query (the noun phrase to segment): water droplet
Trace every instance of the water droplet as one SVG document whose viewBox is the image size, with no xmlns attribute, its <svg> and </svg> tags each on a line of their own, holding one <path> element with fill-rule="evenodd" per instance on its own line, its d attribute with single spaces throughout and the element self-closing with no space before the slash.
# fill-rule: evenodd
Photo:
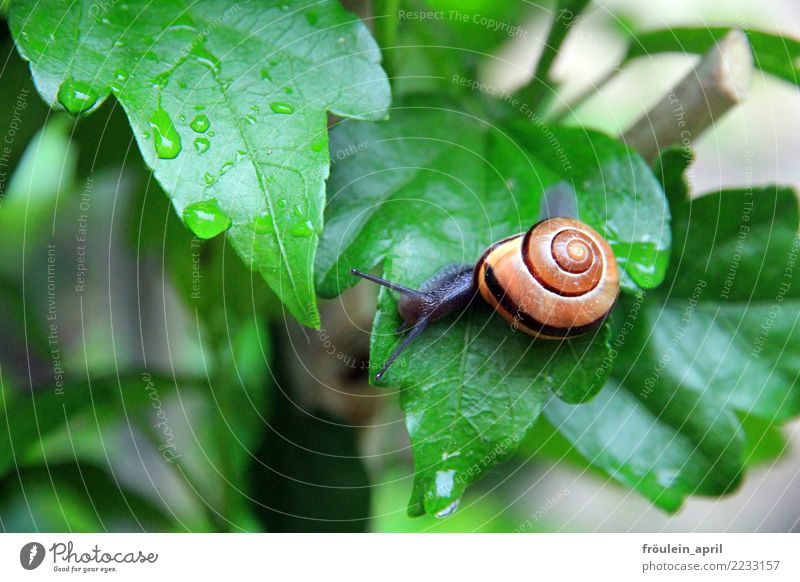
<svg viewBox="0 0 800 582">
<path fill-rule="evenodd" d="M 272 81 L 272 78 L 270 73 L 269 70 L 263 68 L 260 70 L 260 74 L 262 78 L 262 79 Z"/>
<path fill-rule="evenodd" d="M 183 123 L 186 120 L 185 115 L 181 114 L 179 117 L 179 121 Z"/>
<path fill-rule="evenodd" d="M 160 73 L 151 79 L 150 83 L 153 87 L 158 89 L 166 87 L 169 81 L 169 77 L 171 73 L 170 69 Z"/>
<path fill-rule="evenodd" d="M 256 123 L 256 118 L 251 115 L 248 115 L 243 118 L 243 119 L 245 122 L 251 125 L 257 124 Z"/>
<path fill-rule="evenodd" d="M 199 137 L 194 140 L 194 145 L 197 152 L 201 154 L 205 152 L 209 149 L 210 145 L 210 141 L 203 137 Z"/>
<path fill-rule="evenodd" d="M 285 86 L 284 89 L 285 94 L 291 94 L 295 91 L 289 86 Z"/>
<path fill-rule="evenodd" d="M 192 203 L 185 207 L 183 211 L 183 218 L 186 225 L 200 238 L 207 239 L 214 237 L 225 231 L 230 227 L 231 223 L 230 217 L 223 210 L 214 198 L 206 200 Z"/>
<path fill-rule="evenodd" d="M 319 19 L 319 14 L 315 11 L 312 10 L 305 13 L 305 17 L 307 21 L 311 26 L 315 26 L 318 23 Z"/>
<path fill-rule="evenodd" d="M 278 200 L 278 205 L 280 208 L 284 208 L 287 206 L 288 202 L 286 199 L 282 198 Z"/>
<path fill-rule="evenodd" d="M 157 156 L 162 159 L 173 159 L 178 156 L 182 148 L 180 136 L 175 127 L 169 115 L 164 109 L 159 106 L 158 110 L 153 114 L 150 120 L 151 125 L 154 131 L 154 145 Z"/>
<path fill-rule="evenodd" d="M 260 112 L 260 108 L 255 104 L 254 104 L 250 106 L 250 111 L 257 114 L 258 113 Z"/>
<path fill-rule="evenodd" d="M 204 114 L 199 114 L 190 122 L 190 126 L 192 130 L 198 133 L 205 133 L 210 126 L 209 118 Z"/>
<path fill-rule="evenodd" d="M 182 80 L 181 79 L 178 83 L 179 88 L 185 89 L 188 85 L 186 81 Z"/>
<path fill-rule="evenodd" d="M 302 209 L 299 205 L 296 205 L 293 210 L 293 212 L 297 217 L 301 217 L 305 215 L 304 211 Z"/>
<path fill-rule="evenodd" d="M 325 138 L 323 138 L 319 140 L 314 142 L 310 145 L 311 149 L 315 152 L 320 152 L 327 146 Z"/>
<path fill-rule="evenodd" d="M 257 218 L 250 223 L 250 228 L 257 234 L 269 234 L 275 232 L 275 227 L 271 216 L 268 212 L 264 212 L 255 217 Z"/>
<path fill-rule="evenodd" d="M 116 69 L 114 72 L 114 81 L 119 84 L 119 83 L 123 83 L 127 81 L 129 76 L 127 72 L 121 69 Z"/>
<path fill-rule="evenodd" d="M 214 73 L 218 73 L 220 69 L 220 62 L 218 58 L 209 51 L 206 48 L 203 44 L 197 44 L 193 47 L 192 54 L 196 59 L 197 61 L 206 66 Z"/>
<path fill-rule="evenodd" d="M 298 223 L 291 228 L 290 233 L 295 236 L 299 236 L 305 238 L 307 238 L 314 234 L 314 229 L 313 224 L 309 221 L 304 221 Z"/>
<path fill-rule="evenodd" d="M 221 175 L 226 173 L 228 171 L 234 166 L 233 162 L 225 162 L 221 167 Z"/>
<path fill-rule="evenodd" d="M 280 102 L 274 102 L 270 105 L 272 112 L 279 114 L 290 114 L 294 112 L 294 106 L 286 103 Z"/>
<path fill-rule="evenodd" d="M 68 80 L 60 86 L 58 93 L 58 101 L 67 111 L 74 115 L 90 110 L 97 102 L 99 97 L 90 84 L 85 82 L 72 80 Z"/>
<path fill-rule="evenodd" d="M 205 106 L 202 104 L 196 104 L 193 108 L 197 111 L 201 111 L 205 110 Z"/>
<path fill-rule="evenodd" d="M 460 499 L 457 499 L 443 509 L 436 513 L 434 517 L 440 518 L 444 518 L 450 515 L 455 512 L 458 507 L 460 503 Z"/>
<path fill-rule="evenodd" d="M 208 172 L 206 172 L 203 177 L 205 183 L 210 186 L 211 185 L 216 181 L 216 179 L 213 175 Z"/>
</svg>

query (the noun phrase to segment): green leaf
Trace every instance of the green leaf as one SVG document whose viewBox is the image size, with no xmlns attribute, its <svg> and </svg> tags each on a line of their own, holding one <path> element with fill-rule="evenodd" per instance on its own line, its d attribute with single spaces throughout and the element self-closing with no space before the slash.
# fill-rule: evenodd
<svg viewBox="0 0 800 582">
<path fill-rule="evenodd" d="M 671 203 L 673 232 L 673 258 L 665 285 L 645 298 L 637 308 L 628 304 L 628 317 L 618 322 L 614 345 L 619 354 L 613 376 L 623 385 L 615 394 L 607 390 L 589 406 L 580 406 L 569 416 L 561 409 L 559 430 L 567 434 L 589 462 L 643 493 L 661 507 L 674 512 L 688 494 L 724 494 L 737 485 L 746 464 L 781 454 L 782 442 L 772 426 L 800 413 L 800 396 L 797 392 L 800 337 L 798 287 L 793 280 L 799 252 L 797 199 L 792 190 L 773 188 L 728 191 L 690 199 L 681 175 L 692 157 L 677 149 L 663 154 L 655 172 L 661 174 Z M 606 408 L 594 411 L 596 429 L 581 434 L 584 410 L 599 406 L 602 399 L 609 399 Z M 557 414 L 560 405 L 555 401 L 544 414 Z M 621 433 L 629 431 L 628 439 L 640 445 L 627 447 Z M 630 420 L 621 421 L 621 410 L 629 410 Z"/>
<path fill-rule="evenodd" d="M 562 182 L 575 189 L 580 217 L 610 237 L 619 260 L 630 273 L 629 289 L 637 288 L 633 281 L 654 285 L 663 275 L 668 236 L 664 195 L 652 174 L 636 154 L 603 135 L 576 130 L 519 124 L 493 128 L 464 113 L 430 105 L 395 109 L 388 124 L 342 123 L 333 133 L 334 171 L 330 184 L 327 223 L 318 258 L 319 290 L 331 296 L 354 283 L 349 268 L 371 269 L 382 262 L 385 277 L 415 288 L 446 264 L 473 262 L 490 242 L 528 229 L 537 219 L 543 189 Z M 568 402 L 588 401 L 600 390 L 609 372 L 607 326 L 590 336 L 563 342 L 550 342 L 515 333 L 479 300 L 467 311 L 430 326 L 386 373 L 385 384 L 399 387 L 415 457 L 416 479 L 410 513 L 446 514 L 453 509 L 467 485 L 512 453 L 553 392 Z M 373 365 L 381 365 L 397 342 L 398 317 L 394 295 L 381 291 L 370 351 Z"/>
<path fill-rule="evenodd" d="M 388 82 L 380 67 L 377 47 L 360 21 L 333 1 L 235 4 L 227 7 L 208 0 L 187 5 L 181 1 L 108 3 L 19 0 L 11 7 L 10 24 L 19 49 L 31 66 L 38 89 L 48 103 L 76 114 L 92 112 L 112 93 L 125 110 L 145 160 L 187 224 L 199 237 L 211 237 L 225 230 L 233 247 L 248 266 L 260 272 L 295 317 L 305 325 L 318 326 L 312 269 L 322 220 L 324 186 L 328 173 L 326 112 L 370 120 L 383 117 L 389 100 Z"/>
<path fill-rule="evenodd" d="M 747 446 L 745 457 L 746 465 L 754 465 L 777 459 L 788 451 L 788 445 L 779 428 L 774 424 L 754 416 L 740 414 L 740 423 L 746 434 Z"/>
<path fill-rule="evenodd" d="M 668 52 L 694 53 L 699 54 L 705 53 L 732 29 L 728 27 L 694 28 L 677 27 L 640 33 L 634 37 L 626 55 L 626 60 L 657 53 Z M 764 72 L 794 84 L 800 84 L 800 68 L 797 63 L 800 56 L 800 41 L 784 36 L 756 30 L 745 30 L 753 52 L 755 66 Z"/>
<path fill-rule="evenodd" d="M 642 328 L 653 330 L 642 341 L 642 354 L 631 353 L 639 379 L 655 370 L 659 371 L 653 390 L 665 382 L 671 382 L 704 395 L 720 407 L 732 407 L 744 413 L 759 416 L 771 422 L 786 420 L 800 412 L 800 393 L 797 389 L 800 355 L 795 348 L 800 342 L 800 287 L 796 280 L 800 241 L 797 232 L 800 216 L 795 193 L 791 189 L 771 188 L 727 191 L 703 196 L 673 208 L 674 257 L 664 289 L 642 308 Z"/>
<path fill-rule="evenodd" d="M 561 433 L 544 441 L 561 443 L 557 450 L 574 460 L 576 451 L 590 464 L 651 499 L 657 505 L 669 511 L 676 511 L 688 494 L 722 495 L 729 492 L 739 484 L 746 465 L 780 455 L 785 445 L 774 426 L 798 412 L 797 379 L 798 361 L 797 290 L 792 281 L 800 245 L 797 238 L 798 218 L 797 200 L 792 192 L 776 188 L 729 191 L 691 199 L 683 174 L 693 158 L 690 150 L 674 149 L 663 152 L 655 168 L 671 203 L 673 233 L 672 261 L 665 283 L 659 290 L 644 292 L 635 299 L 623 298 L 614 313 L 613 353 L 616 357 L 613 383 L 590 403 L 570 408 L 555 400 L 546 406 L 543 414 Z"/>
<path fill-rule="evenodd" d="M 391 369 L 389 382 L 401 389 L 401 401 L 414 453 L 415 483 L 409 507 L 410 514 L 447 515 L 454 510 L 467 486 L 476 481 L 493 466 L 509 457 L 553 394 L 571 402 L 591 399 L 604 386 L 608 371 L 603 365 L 608 349 L 608 330 L 606 325 L 595 334 L 564 342 L 537 340 L 514 333 L 484 306 L 476 306 L 447 326 L 433 326 L 416 341 L 411 352 L 396 369 Z M 396 313 L 396 302 L 383 292 L 371 347 L 372 357 L 385 358 L 393 346 L 393 331 L 399 322 L 385 315 Z"/>
<path fill-rule="evenodd" d="M 648 393 L 633 387 L 636 383 L 621 386 L 612 380 L 592 402 L 572 407 L 554 399 L 543 411 L 547 418 L 590 463 L 605 470 L 608 474 L 646 496 L 659 506 L 669 511 L 677 511 L 686 495 L 693 494 L 721 495 L 739 485 L 745 442 L 735 414 L 718 408 L 712 401 L 674 385 L 662 384 L 661 389 Z"/>
</svg>

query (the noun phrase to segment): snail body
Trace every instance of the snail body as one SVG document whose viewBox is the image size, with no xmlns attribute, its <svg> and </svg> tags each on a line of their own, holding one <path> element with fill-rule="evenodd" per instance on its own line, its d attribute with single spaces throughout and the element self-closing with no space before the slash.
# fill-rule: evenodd
<svg viewBox="0 0 800 582">
<path fill-rule="evenodd" d="M 399 331 L 411 330 L 377 374 L 379 380 L 400 353 L 431 323 L 454 311 L 466 308 L 477 294 L 516 329 L 536 337 L 561 340 L 585 334 L 601 325 L 615 304 L 620 288 L 617 264 L 609 244 L 596 230 L 574 218 L 554 217 L 538 222 L 527 231 L 501 240 L 489 246 L 474 266 L 452 266 L 444 268 L 424 283 L 418 291 L 352 269 L 353 274 L 400 292 L 398 310 L 404 321 Z"/>
</svg>

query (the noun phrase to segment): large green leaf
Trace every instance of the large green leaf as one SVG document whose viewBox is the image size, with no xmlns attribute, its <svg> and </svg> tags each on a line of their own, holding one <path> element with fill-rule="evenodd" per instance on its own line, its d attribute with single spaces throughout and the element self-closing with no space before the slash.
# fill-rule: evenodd
<svg viewBox="0 0 800 582">
<path fill-rule="evenodd" d="M 773 426 L 800 412 L 798 385 L 800 330 L 800 292 L 794 280 L 800 244 L 797 234 L 799 216 L 795 193 L 787 189 L 769 188 L 727 191 L 691 199 L 682 175 L 692 158 L 690 152 L 675 150 L 664 152 L 656 168 L 670 200 L 673 230 L 672 260 L 666 283 L 658 290 L 624 302 L 617 309 L 613 347 L 618 355 L 613 372 L 618 388 L 605 390 L 592 403 L 568 409 L 556 400 L 545 408 L 544 414 L 588 462 L 650 498 L 662 508 L 675 512 L 688 494 L 724 495 L 738 484 L 747 464 L 781 454 L 784 445 Z"/>
<path fill-rule="evenodd" d="M 730 27 L 693 28 L 683 27 L 646 31 L 635 36 L 626 56 L 626 60 L 641 56 L 664 52 L 705 53 L 730 31 Z M 794 84 L 800 84 L 800 68 L 797 61 L 800 56 L 800 41 L 784 36 L 756 30 L 746 30 L 754 56 L 754 64 L 762 71 Z"/>
<path fill-rule="evenodd" d="M 727 191 L 702 197 L 673 208 L 675 254 L 668 281 L 658 298 L 648 302 L 642 310 L 643 328 L 651 329 L 635 369 L 646 374 L 649 368 L 643 365 L 643 357 L 654 367 L 660 359 L 668 358 L 669 362 L 659 374 L 659 381 L 672 382 L 711 398 L 719 407 L 730 406 L 744 413 L 756 415 L 771 421 L 784 420 L 800 412 L 800 391 L 798 385 L 800 330 L 800 287 L 796 280 L 800 243 L 797 232 L 800 221 L 796 196 L 790 188 L 767 188 Z"/>
<path fill-rule="evenodd" d="M 348 272 L 352 266 L 367 270 L 383 262 L 384 276 L 415 288 L 445 264 L 474 262 L 489 242 L 525 230 L 538 218 L 541 195 L 546 187 L 562 182 L 575 189 L 580 217 L 610 237 L 619 261 L 629 270 L 628 288 L 656 284 L 663 275 L 669 237 L 664 195 L 647 166 L 625 147 L 600 134 L 522 124 L 493 128 L 465 112 L 429 107 L 397 108 L 388 124 L 344 123 L 333 132 L 332 152 L 344 152 L 330 180 L 327 225 L 318 256 L 319 291 L 331 296 L 355 282 Z M 590 336 L 565 342 L 540 341 L 514 332 L 479 300 L 469 310 L 431 326 L 387 372 L 385 384 L 399 387 L 415 457 L 416 481 L 409 511 L 442 514 L 452 511 L 466 486 L 512 452 L 553 392 L 569 403 L 589 400 L 600 390 L 609 372 L 607 327 Z M 381 292 L 370 354 L 374 365 L 381 365 L 397 342 L 398 318 L 394 294 Z"/>
<path fill-rule="evenodd" d="M 103 4 L 81 0 L 74 2 L 20 0 L 10 9 L 10 24 L 20 52 L 30 63 L 38 89 L 48 103 L 77 114 L 95 109 L 111 93 L 125 109 L 143 156 L 187 225 L 199 236 L 206 239 L 227 229 L 231 243 L 247 265 L 260 272 L 293 314 L 305 325 L 318 325 L 312 272 L 317 241 L 322 227 L 324 185 L 328 172 L 326 112 L 370 120 L 384 117 L 389 98 L 388 82 L 380 67 L 377 46 L 357 18 L 332 1 L 310 3 L 306 1 L 223 4 L 210 0 L 188 4 L 182 0 L 114 2 Z"/>
<path fill-rule="evenodd" d="M 554 400 L 545 409 L 545 415 L 552 425 L 572 442 L 574 447 L 592 464 L 601 468 L 615 478 L 653 500 L 659 506 L 670 511 L 677 510 L 687 494 L 723 494 L 738 484 L 742 470 L 745 442 L 736 417 L 731 411 L 719 409 L 712 401 L 679 387 L 665 383 L 651 394 L 642 393 L 633 382 L 624 387 L 612 380 L 593 402 L 571 407 Z"/>
</svg>

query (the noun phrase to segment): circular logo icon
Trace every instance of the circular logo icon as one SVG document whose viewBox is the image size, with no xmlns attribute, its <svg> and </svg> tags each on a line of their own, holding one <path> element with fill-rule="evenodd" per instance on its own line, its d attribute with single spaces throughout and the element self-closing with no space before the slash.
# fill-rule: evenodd
<svg viewBox="0 0 800 582">
<path fill-rule="evenodd" d="M 27 570 L 32 570 L 41 565 L 45 557 L 45 549 L 43 545 L 37 542 L 29 542 L 23 546 L 20 552 L 20 562 L 23 568 Z"/>
</svg>

